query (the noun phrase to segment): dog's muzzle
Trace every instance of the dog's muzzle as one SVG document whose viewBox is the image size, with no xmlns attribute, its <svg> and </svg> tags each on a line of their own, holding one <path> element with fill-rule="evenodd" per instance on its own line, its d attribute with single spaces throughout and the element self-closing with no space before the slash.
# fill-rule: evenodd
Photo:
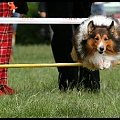
<svg viewBox="0 0 120 120">
<path fill-rule="evenodd" d="M 101 54 L 103 54 L 105 50 L 104 46 L 101 46 L 98 48 L 98 52 Z"/>
</svg>

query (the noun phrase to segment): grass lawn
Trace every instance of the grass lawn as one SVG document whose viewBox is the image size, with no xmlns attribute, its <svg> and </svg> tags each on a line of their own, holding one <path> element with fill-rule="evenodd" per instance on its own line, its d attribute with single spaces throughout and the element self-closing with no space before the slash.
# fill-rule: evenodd
<svg viewBox="0 0 120 120">
<path fill-rule="evenodd" d="M 59 118 L 57 117 L 64 118 L 99 118 L 97 117 L 106 118 L 114 118 L 112 117 L 119 118 L 120 116 L 120 67 L 116 66 L 115 68 L 108 70 L 102 70 L 100 71 L 101 83 L 101 89 L 100 93 L 90 93 L 83 91 L 79 91 L 79 92 L 74 89 L 73 91 L 69 91 L 66 93 L 60 92 L 58 88 L 58 82 L 57 78 L 58 74 L 56 67 L 34 68 L 9 68 L 9 85 L 15 89 L 17 93 L 14 95 L 10 95 L 0 96 L 0 102 L 1 100 L 0 109 L 0 118 Z M 14 49 L 14 62 L 12 63 L 54 63 L 54 60 L 52 54 L 51 49 L 49 45 L 42 45 L 24 46 L 16 45 Z"/>
</svg>

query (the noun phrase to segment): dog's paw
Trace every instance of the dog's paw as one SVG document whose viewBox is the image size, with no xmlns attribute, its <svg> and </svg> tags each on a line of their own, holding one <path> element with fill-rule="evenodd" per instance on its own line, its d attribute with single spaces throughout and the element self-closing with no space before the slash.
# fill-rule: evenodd
<svg viewBox="0 0 120 120">
<path fill-rule="evenodd" d="M 106 69 L 110 68 L 111 64 L 111 62 L 109 61 L 104 61 L 103 67 Z"/>
<path fill-rule="evenodd" d="M 110 68 L 111 66 L 111 61 L 106 60 L 102 60 L 102 59 L 98 61 L 96 65 L 98 68 L 99 69 L 101 70 Z"/>
<path fill-rule="evenodd" d="M 104 61 L 102 59 L 98 61 L 96 65 L 97 68 L 102 70 L 103 68 L 104 70 Z"/>
</svg>

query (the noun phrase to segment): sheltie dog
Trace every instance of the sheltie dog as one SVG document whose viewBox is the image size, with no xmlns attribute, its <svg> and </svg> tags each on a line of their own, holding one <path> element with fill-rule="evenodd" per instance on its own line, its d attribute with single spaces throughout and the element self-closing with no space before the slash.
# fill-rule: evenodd
<svg viewBox="0 0 120 120">
<path fill-rule="evenodd" d="M 120 59 L 120 27 L 119 22 L 118 20 L 111 17 L 104 16 L 100 15 L 95 15 L 97 16 L 92 16 L 90 17 L 86 20 L 81 23 L 75 31 L 74 35 L 73 36 L 73 48 L 71 54 L 72 57 L 75 62 L 79 62 L 82 63 L 82 66 L 87 68 L 91 70 L 95 70 L 104 69 L 110 68 L 112 66 L 117 64 L 117 63 Z"/>
</svg>

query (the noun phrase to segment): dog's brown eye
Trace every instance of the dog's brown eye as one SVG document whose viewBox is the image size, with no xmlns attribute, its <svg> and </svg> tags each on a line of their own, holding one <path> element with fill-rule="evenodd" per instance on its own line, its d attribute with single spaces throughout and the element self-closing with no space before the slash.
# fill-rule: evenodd
<svg viewBox="0 0 120 120">
<path fill-rule="evenodd" d="M 99 38 L 94 38 L 95 40 L 99 40 Z"/>
<path fill-rule="evenodd" d="M 109 39 L 107 38 L 103 39 L 106 41 Z"/>
</svg>

